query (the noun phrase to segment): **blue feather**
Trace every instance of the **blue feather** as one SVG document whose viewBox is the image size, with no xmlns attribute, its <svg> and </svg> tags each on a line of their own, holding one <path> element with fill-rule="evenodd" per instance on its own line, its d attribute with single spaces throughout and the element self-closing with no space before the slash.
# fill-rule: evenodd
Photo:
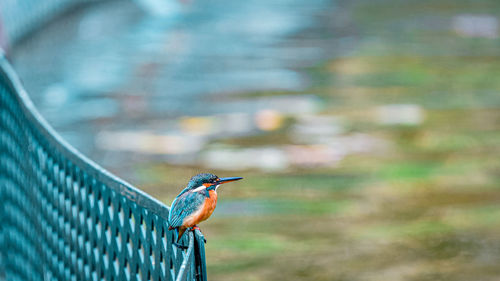
<svg viewBox="0 0 500 281">
<path fill-rule="evenodd" d="M 172 204 L 169 215 L 169 221 L 170 227 L 174 228 L 182 226 L 184 219 L 198 210 L 203 204 L 206 197 L 202 193 L 196 192 L 191 192 L 186 188 L 175 198 Z"/>
</svg>

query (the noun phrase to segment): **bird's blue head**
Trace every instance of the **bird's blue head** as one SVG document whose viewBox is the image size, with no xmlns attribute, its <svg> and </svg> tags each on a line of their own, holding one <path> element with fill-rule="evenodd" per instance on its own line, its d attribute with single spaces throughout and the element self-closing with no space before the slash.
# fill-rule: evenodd
<svg viewBox="0 0 500 281">
<path fill-rule="evenodd" d="M 192 177 L 187 186 L 190 189 L 195 189 L 204 186 L 208 189 L 206 190 L 214 189 L 221 184 L 238 180 L 242 179 L 242 177 L 218 178 L 220 177 L 210 173 L 201 173 Z"/>
</svg>

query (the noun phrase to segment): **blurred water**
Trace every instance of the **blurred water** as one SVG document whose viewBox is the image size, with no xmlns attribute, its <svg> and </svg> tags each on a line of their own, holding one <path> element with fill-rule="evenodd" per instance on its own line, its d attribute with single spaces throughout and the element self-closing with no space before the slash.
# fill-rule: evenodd
<svg viewBox="0 0 500 281">
<path fill-rule="evenodd" d="M 96 147 L 95 136 L 101 131 L 132 130 L 148 131 L 158 134 L 178 134 L 176 118 L 186 116 L 205 116 L 220 113 L 246 112 L 251 114 L 259 110 L 263 104 L 246 101 L 225 103 L 224 99 L 236 94 L 263 91 L 299 91 L 307 88 L 309 79 L 301 70 L 333 55 L 327 49 L 331 43 L 331 34 L 324 34 L 324 21 L 334 6 L 326 0 L 236 1 L 209 1 L 170 1 L 164 12 L 151 14 L 136 3 L 124 1 L 107 1 L 84 6 L 61 18 L 15 47 L 10 55 L 29 92 L 42 114 L 68 141 L 100 163 L 115 167 L 125 157 L 131 161 L 128 153 L 111 152 Z M 150 8 L 150 2 L 142 2 Z"/>
<path fill-rule="evenodd" d="M 245 180 L 219 189 L 220 199 L 215 216 L 201 226 L 207 238 L 208 273 L 215 280 L 497 280 L 500 275 L 500 188 L 500 76 L 498 1 L 438 0 L 281 1 L 223 1 L 219 0 L 168 2 L 170 6 L 159 9 L 149 0 L 140 0 L 150 8 L 142 9 L 132 2 L 118 1 L 101 2 L 79 9 L 26 40 L 11 55 L 37 106 L 62 135 L 92 158 L 169 204 L 189 178 L 201 168 L 223 175 L 243 176 Z M 164 165 L 164 162 L 196 165 Z"/>
</svg>

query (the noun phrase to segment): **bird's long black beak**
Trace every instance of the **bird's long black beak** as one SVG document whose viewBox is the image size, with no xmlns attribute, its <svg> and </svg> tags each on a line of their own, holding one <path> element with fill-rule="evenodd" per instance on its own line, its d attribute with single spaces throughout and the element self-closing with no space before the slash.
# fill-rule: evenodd
<svg viewBox="0 0 500 281">
<path fill-rule="evenodd" d="M 217 184 L 222 184 L 235 181 L 243 179 L 242 177 L 229 177 L 225 178 L 222 178 L 217 181 Z"/>
</svg>

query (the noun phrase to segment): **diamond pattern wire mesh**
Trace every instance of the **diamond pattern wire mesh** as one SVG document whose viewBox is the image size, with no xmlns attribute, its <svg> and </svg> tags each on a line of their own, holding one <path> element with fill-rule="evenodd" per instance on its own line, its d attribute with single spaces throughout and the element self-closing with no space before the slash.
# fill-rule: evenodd
<svg viewBox="0 0 500 281">
<path fill-rule="evenodd" d="M 102 169 L 65 143 L 46 123 L 35 110 L 7 61 L 0 54 L 0 280 L 206 280 L 203 237 L 199 231 L 184 236 L 182 243 L 191 245 L 188 250 L 182 250 L 172 245 L 174 233 L 168 230 L 167 220 L 169 208 Z"/>
</svg>

